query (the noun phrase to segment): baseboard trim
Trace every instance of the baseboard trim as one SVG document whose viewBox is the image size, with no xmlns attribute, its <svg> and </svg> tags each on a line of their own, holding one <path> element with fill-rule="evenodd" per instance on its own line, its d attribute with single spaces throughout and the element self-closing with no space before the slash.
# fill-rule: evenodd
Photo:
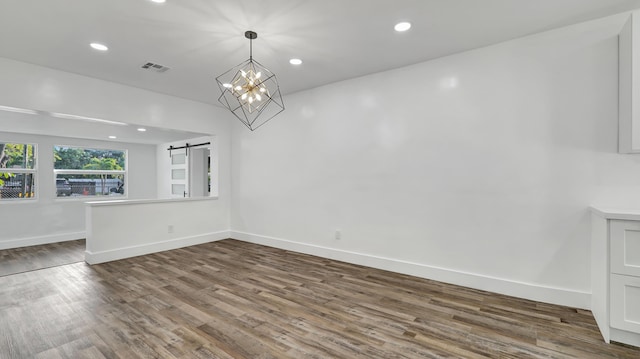
<svg viewBox="0 0 640 359">
<path fill-rule="evenodd" d="M 6 241 L 0 241 L 0 250 L 7 249 L 23 247 L 46 244 L 62 242 L 66 241 L 82 239 L 86 238 L 86 234 L 83 230 L 82 232 L 76 232 L 57 234 L 24 238 Z"/>
<path fill-rule="evenodd" d="M 640 334 L 617 329 L 611 327 L 611 333 L 610 340 L 605 339 L 607 343 L 611 342 L 611 341 L 630 345 L 640 347 Z"/>
<path fill-rule="evenodd" d="M 181 248 L 220 240 L 230 238 L 230 231 L 221 231 L 173 239 L 171 240 L 121 248 L 106 251 L 96 252 L 85 251 L 85 261 L 92 265 L 122 259 L 144 255 L 163 251 Z"/>
<path fill-rule="evenodd" d="M 304 243 L 250 233 L 231 230 L 230 237 L 238 240 L 337 260 L 410 275 L 476 289 L 542 302 L 577 308 L 590 309 L 591 293 L 516 281 L 422 264 L 367 254 Z"/>
</svg>

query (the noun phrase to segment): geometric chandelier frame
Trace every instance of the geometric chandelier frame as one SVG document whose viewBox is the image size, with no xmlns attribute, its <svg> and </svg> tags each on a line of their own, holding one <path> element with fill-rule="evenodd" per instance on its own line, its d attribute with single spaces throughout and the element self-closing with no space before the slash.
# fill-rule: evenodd
<svg viewBox="0 0 640 359">
<path fill-rule="evenodd" d="M 252 40 L 257 39 L 257 33 L 250 31 L 246 31 L 244 36 L 250 40 L 250 58 L 215 78 L 222 93 L 217 100 L 230 110 L 246 127 L 253 131 L 258 128 L 284 110 L 284 105 L 276 76 L 262 64 L 253 59 L 252 52 Z"/>
</svg>

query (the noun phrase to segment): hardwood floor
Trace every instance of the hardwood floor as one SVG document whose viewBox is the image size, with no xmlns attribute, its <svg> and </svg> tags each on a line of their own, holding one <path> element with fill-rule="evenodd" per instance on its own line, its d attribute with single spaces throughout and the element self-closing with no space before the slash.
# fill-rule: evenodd
<svg viewBox="0 0 640 359">
<path fill-rule="evenodd" d="M 0 358 L 353 358 L 640 358 L 640 349 L 603 342 L 590 312 L 518 299 L 454 286 L 418 278 L 232 240 L 217 242 L 92 266 L 83 262 L 0 277 Z"/>
<path fill-rule="evenodd" d="M 28 271 L 84 261 L 85 241 L 84 239 L 49 244 L 10 249 L 0 250 L 0 276 L 4 276 Z"/>
</svg>

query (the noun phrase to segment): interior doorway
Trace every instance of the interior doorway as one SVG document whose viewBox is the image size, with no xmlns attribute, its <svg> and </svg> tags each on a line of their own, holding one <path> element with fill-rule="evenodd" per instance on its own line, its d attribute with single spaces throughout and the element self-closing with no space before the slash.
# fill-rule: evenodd
<svg viewBox="0 0 640 359">
<path fill-rule="evenodd" d="M 170 189 L 171 197 L 176 198 L 201 197 L 208 197 L 211 193 L 211 149 L 208 147 L 193 147 L 184 151 L 172 153 L 170 159 L 171 163 L 170 170 Z"/>
<path fill-rule="evenodd" d="M 171 170 L 170 179 L 171 177 L 170 185 L 171 197 L 176 198 L 182 198 L 189 197 L 189 177 L 190 168 L 187 153 L 185 150 L 184 153 L 173 153 L 170 158 L 171 164 L 170 168 Z"/>
<path fill-rule="evenodd" d="M 192 197 L 206 197 L 210 196 L 211 188 L 211 156 L 211 152 L 209 148 L 205 147 L 194 148 L 189 152 L 190 172 L 190 177 L 189 186 Z"/>
</svg>

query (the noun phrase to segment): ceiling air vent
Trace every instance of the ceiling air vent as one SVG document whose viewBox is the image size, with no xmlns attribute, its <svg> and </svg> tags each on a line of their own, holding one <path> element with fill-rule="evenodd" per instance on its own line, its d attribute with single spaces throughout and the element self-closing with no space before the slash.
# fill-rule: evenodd
<svg viewBox="0 0 640 359">
<path fill-rule="evenodd" d="M 158 64 L 156 63 L 148 62 L 141 66 L 141 68 L 156 71 L 154 72 L 162 73 L 167 71 L 170 69 L 169 67 Z"/>
</svg>

